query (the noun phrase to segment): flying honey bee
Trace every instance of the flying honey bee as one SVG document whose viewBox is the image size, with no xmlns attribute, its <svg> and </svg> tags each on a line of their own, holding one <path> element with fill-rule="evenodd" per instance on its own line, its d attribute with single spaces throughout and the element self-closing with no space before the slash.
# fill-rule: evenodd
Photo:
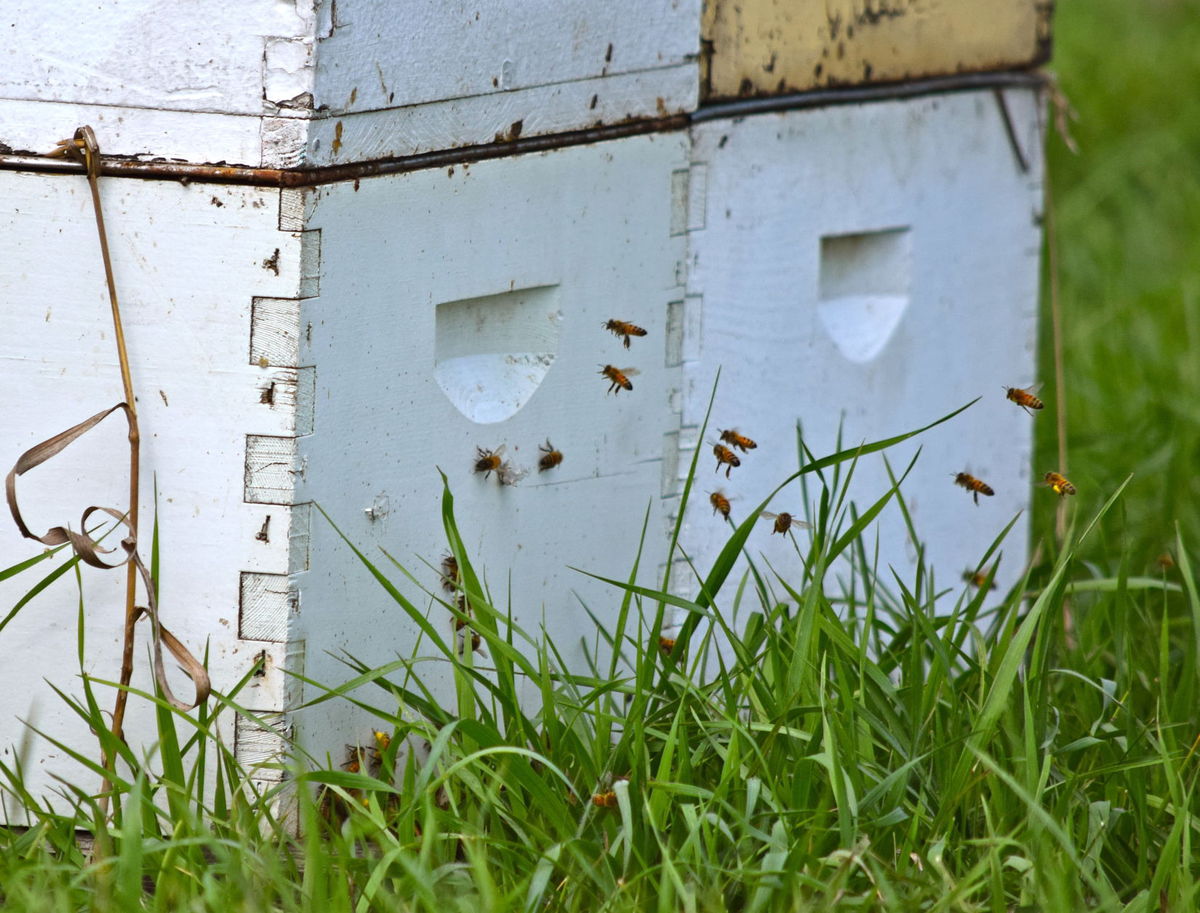
<svg viewBox="0 0 1200 913">
<path fill-rule="evenodd" d="M 1060 496 L 1076 494 L 1076 488 L 1067 478 L 1056 472 L 1051 471 L 1044 474 L 1044 483 Z"/>
<path fill-rule="evenodd" d="M 979 493 L 989 497 L 994 495 L 994 490 L 988 485 L 981 480 L 965 472 L 960 472 L 954 475 L 954 480 L 956 484 L 960 485 L 972 493 L 975 503 L 978 504 L 978 499 Z"/>
<path fill-rule="evenodd" d="M 659 638 L 659 647 L 662 652 L 668 654 L 674 650 L 676 643 L 676 639 L 663 636 Z"/>
<path fill-rule="evenodd" d="M 719 471 L 723 464 L 726 468 L 726 475 L 728 479 L 732 468 L 740 466 L 740 459 L 732 450 L 720 444 L 712 443 L 713 452 L 717 462 L 715 471 Z"/>
<path fill-rule="evenodd" d="M 603 325 L 604 329 L 611 331 L 620 338 L 623 338 L 623 344 L 626 349 L 630 348 L 631 341 L 630 337 L 633 336 L 643 337 L 647 335 L 647 330 L 628 322 L 615 319 L 610 319 Z"/>
<path fill-rule="evenodd" d="M 1031 410 L 1040 410 L 1044 408 L 1044 404 L 1032 391 L 1037 389 L 1036 387 L 1025 389 L 1013 387 L 1005 387 L 1006 393 L 1006 398 L 1019 406 L 1032 416 Z"/>
<path fill-rule="evenodd" d="M 796 519 L 791 513 L 783 512 L 777 514 L 769 511 L 763 511 L 760 515 L 761 517 L 774 520 L 772 534 L 776 533 L 785 534 L 793 527 L 800 529 L 804 529 L 811 528 L 809 523 Z"/>
<path fill-rule="evenodd" d="M 610 382 L 609 393 L 619 393 L 621 389 L 631 391 L 633 386 L 628 377 L 637 375 L 638 371 L 633 368 L 627 368 L 619 369 L 610 364 L 603 366 L 598 373 L 606 377 Z"/>
<path fill-rule="evenodd" d="M 594 806 L 601 808 L 612 808 L 618 806 L 618 801 L 615 792 L 611 790 L 603 791 L 592 795 L 591 800 Z"/>
<path fill-rule="evenodd" d="M 714 510 L 714 515 L 719 512 L 725 520 L 730 517 L 731 505 L 729 499 L 722 491 L 718 490 L 710 493 L 710 503 Z"/>
<path fill-rule="evenodd" d="M 554 447 L 548 438 L 544 446 L 539 446 L 539 451 L 543 454 L 539 460 L 538 466 L 539 472 L 543 472 L 553 468 L 562 463 L 563 459 L 563 454 Z"/>
<path fill-rule="evenodd" d="M 459 571 L 457 560 L 452 553 L 443 557 L 441 564 L 441 581 L 443 589 L 448 592 L 454 592 L 458 585 Z"/>
<path fill-rule="evenodd" d="M 744 453 L 751 449 L 755 449 L 758 445 L 755 441 L 739 433 L 734 429 L 719 431 L 720 439 L 734 448 L 740 449 Z"/>
<path fill-rule="evenodd" d="M 963 572 L 962 579 L 969 584 L 977 588 L 981 588 L 987 583 L 987 579 L 990 572 L 989 570 L 982 569 L 977 571 L 968 570 Z M 992 590 L 997 588 L 997 584 L 993 581 L 987 589 Z"/>
<path fill-rule="evenodd" d="M 505 444 L 493 450 L 486 450 L 477 446 L 477 457 L 474 464 L 474 473 L 484 473 L 486 479 L 493 472 L 499 473 L 502 466 L 502 455 L 505 449 Z"/>
</svg>

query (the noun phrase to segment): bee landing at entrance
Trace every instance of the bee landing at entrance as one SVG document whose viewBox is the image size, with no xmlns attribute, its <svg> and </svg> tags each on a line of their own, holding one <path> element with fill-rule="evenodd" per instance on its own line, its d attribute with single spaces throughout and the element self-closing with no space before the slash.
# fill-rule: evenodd
<svg viewBox="0 0 1200 913">
<path fill-rule="evenodd" d="M 988 485 L 981 480 L 965 472 L 960 472 L 954 475 L 954 482 L 972 493 L 975 503 L 978 504 L 978 496 L 982 494 L 989 497 L 994 495 L 994 490 Z"/>
<path fill-rule="evenodd" d="M 618 369 L 612 365 L 604 365 L 598 373 L 610 381 L 609 393 L 619 394 L 621 388 L 631 392 L 633 386 L 628 377 L 637 375 L 638 371 L 633 368 Z"/>
<path fill-rule="evenodd" d="M 554 447 L 548 438 L 544 446 L 539 446 L 539 450 L 543 455 L 539 460 L 538 466 L 539 472 L 543 472 L 553 468 L 561 464 L 563 460 L 563 454 Z"/>
<path fill-rule="evenodd" d="M 633 336 L 643 337 L 647 335 L 647 330 L 628 322 L 615 319 L 611 319 L 603 324 L 604 329 L 613 332 L 617 337 L 622 338 L 624 347 L 628 349 L 631 343 L 630 337 Z"/>
<path fill-rule="evenodd" d="M 499 472 L 502 465 L 502 455 L 505 449 L 505 444 L 493 450 L 486 450 L 477 446 L 477 455 L 474 465 L 474 473 L 484 473 L 485 479 L 493 472 Z"/>
</svg>

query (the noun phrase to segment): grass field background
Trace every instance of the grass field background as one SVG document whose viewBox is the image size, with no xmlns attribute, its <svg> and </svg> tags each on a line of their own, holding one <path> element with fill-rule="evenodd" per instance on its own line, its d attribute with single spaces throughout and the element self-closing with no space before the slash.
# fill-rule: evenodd
<svg viewBox="0 0 1200 913">
<path fill-rule="evenodd" d="M 1057 228 L 1064 350 L 1065 392 L 1055 390 L 1051 327 L 1047 307 L 1043 308 L 1040 360 L 1045 399 L 1066 405 L 1069 475 L 1077 485 L 1084 512 L 1095 508 L 1129 472 L 1135 474 L 1122 505 L 1131 569 L 1142 573 L 1173 543 L 1176 520 L 1190 543 L 1200 542 L 1200 41 L 1200 4 L 1192 0 L 1065 0 L 1057 5 L 1053 70 L 1079 117 L 1070 126 L 1080 152 L 1073 155 L 1056 135 L 1049 138 L 1048 154 Z M 1052 415 L 1038 416 L 1034 478 L 1057 465 L 1057 446 Z M 1087 557 L 1109 566 L 1127 553 L 1120 542 L 1101 538 L 1087 549 Z M 1053 529 L 1053 504 L 1035 498 L 1035 528 L 1043 533 Z"/>
</svg>

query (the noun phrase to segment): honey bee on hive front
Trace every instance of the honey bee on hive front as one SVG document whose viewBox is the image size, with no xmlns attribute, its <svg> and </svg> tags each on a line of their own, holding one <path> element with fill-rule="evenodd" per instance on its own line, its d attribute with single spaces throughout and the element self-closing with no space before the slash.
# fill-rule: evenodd
<svg viewBox="0 0 1200 913">
<path fill-rule="evenodd" d="M 457 560 L 452 553 L 443 557 L 441 564 L 441 581 L 443 589 L 448 592 L 454 592 L 457 587 L 459 571 Z"/>
<path fill-rule="evenodd" d="M 561 464 L 563 460 L 563 454 L 554 447 L 548 438 L 544 446 L 539 446 L 539 451 L 543 454 L 539 460 L 538 466 L 539 472 L 543 472 L 553 468 Z"/>
<path fill-rule="evenodd" d="M 744 453 L 751 449 L 755 449 L 758 445 L 755 441 L 739 433 L 735 429 L 719 430 L 720 439 L 732 447 L 739 449 Z"/>
<path fill-rule="evenodd" d="M 610 319 L 603 325 L 605 329 L 610 331 L 623 340 L 623 344 L 626 349 L 630 348 L 631 342 L 630 336 L 643 337 L 647 335 L 647 330 L 628 322 L 615 319 Z"/>
<path fill-rule="evenodd" d="M 975 503 L 978 504 L 978 499 L 979 493 L 988 496 L 994 496 L 994 490 L 988 485 L 981 480 L 965 472 L 960 472 L 954 475 L 954 482 L 972 493 Z"/>
<path fill-rule="evenodd" d="M 774 520 L 772 534 L 776 533 L 785 534 L 793 527 L 800 529 L 804 529 L 811 528 L 809 523 L 796 519 L 791 513 L 783 512 L 777 514 L 769 511 L 763 511 L 760 515 L 761 517 Z"/>
<path fill-rule="evenodd" d="M 1031 410 L 1040 410 L 1044 408 L 1044 404 L 1032 391 L 1038 389 L 1035 387 L 1025 389 L 1013 387 L 1005 387 L 1007 399 L 1013 402 L 1032 415 Z"/>
<path fill-rule="evenodd" d="M 505 449 L 505 444 L 493 450 L 486 450 L 477 446 L 477 457 L 474 464 L 474 473 L 484 473 L 486 479 L 493 472 L 499 472 L 502 465 L 502 455 Z"/>
<path fill-rule="evenodd" d="M 1076 494 L 1076 488 L 1067 478 L 1056 472 L 1051 471 L 1046 473 L 1044 477 L 1044 483 L 1060 496 Z"/>
<path fill-rule="evenodd" d="M 722 491 L 718 490 L 710 493 L 710 503 L 714 509 L 714 514 L 719 513 L 726 519 L 730 517 L 731 505 L 729 499 Z"/>
<path fill-rule="evenodd" d="M 719 471 L 723 464 L 726 468 L 726 475 L 729 479 L 731 469 L 740 465 L 740 459 L 732 450 L 720 444 L 712 443 L 713 452 L 717 462 L 715 471 Z"/>
<path fill-rule="evenodd" d="M 625 368 L 619 369 L 610 364 L 603 366 L 598 373 L 606 377 L 610 382 L 609 393 L 619 393 L 621 389 L 631 391 L 633 386 L 628 377 L 637 375 L 638 371 L 633 368 Z"/>
</svg>

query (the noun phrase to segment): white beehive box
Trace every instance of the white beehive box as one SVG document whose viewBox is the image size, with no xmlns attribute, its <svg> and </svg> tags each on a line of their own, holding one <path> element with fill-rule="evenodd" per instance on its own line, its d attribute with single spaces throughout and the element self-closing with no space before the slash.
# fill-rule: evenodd
<svg viewBox="0 0 1200 913">
<path fill-rule="evenodd" d="M 169 0 L 122 0 L 100 6 L 76 0 L 51 4 L 17 0 L 6 15 L 4 44 L 0 49 L 0 142 L 15 150 L 41 152 L 85 122 L 94 126 L 107 154 L 273 168 L 365 161 L 671 115 L 694 109 L 698 92 L 699 0 L 565 0 L 484 0 L 466 5 L 417 0 L 385 4 L 370 0 L 248 0 L 228 5 L 183 7 Z"/>
<path fill-rule="evenodd" d="M 296 191 L 143 181 L 103 182 L 141 415 L 144 477 L 158 480 L 165 623 L 197 652 L 209 640 L 216 687 L 230 687 L 266 650 L 268 669 L 239 700 L 254 711 L 281 711 L 297 690 L 279 667 L 335 683 L 349 674 L 330 654 L 341 650 L 378 664 L 412 652 L 416 630 L 309 505 L 316 500 L 375 561 L 387 549 L 437 590 L 436 564 L 443 552 L 438 466 L 450 477 L 465 539 L 501 603 L 530 634 L 544 630 L 575 663 L 583 664 L 580 642 L 591 627 L 581 603 L 604 615 L 614 595 L 567 565 L 623 578 L 635 558 L 643 512 L 653 502 L 646 566 L 662 562 L 660 485 L 665 434 L 678 424 L 668 400 L 679 385 L 663 358 L 668 302 L 681 300 L 685 258 L 680 177 L 687 175 L 687 135 L 679 132 Z M 10 457 L 121 397 L 85 180 L 4 172 L 12 252 L 2 277 L 12 322 L 28 330 L 5 337 L 0 353 L 3 387 L 27 393 L 3 411 Z M 122 428 L 115 422 L 21 480 L 20 493 L 34 527 L 72 521 L 88 503 L 122 505 L 125 453 Z M 5 648 L 28 656 L 68 687 L 73 653 L 76 596 L 65 580 L 3 632 Z M 86 571 L 89 669 L 103 677 L 118 668 L 122 574 Z M 471 472 L 476 449 L 504 446 L 513 465 L 534 470 L 547 437 L 566 455 L 561 467 L 506 488 Z M 363 722 L 327 705 L 295 722 L 306 746 L 319 756 L 361 736 Z M 38 724 L 50 732 L 71 731 L 70 716 L 47 689 L 36 694 Z M 597 369 L 604 363 L 639 366 L 634 390 L 611 396 Z M 638 322 L 650 335 L 629 352 L 601 324 L 615 315 Z M 30 695 L 26 664 L 0 671 L 6 693 Z M 18 557 L 31 551 L 7 523 L 0 531 L 0 553 Z M 33 579 L 25 575 L 0 583 L 3 599 L 14 604 Z M 65 262 L 51 280 L 27 266 Z M 148 490 L 142 516 L 154 515 Z"/>
<path fill-rule="evenodd" d="M 196 27 L 170 3 L 127 0 L 89 19 L 77 3 L 46 8 L 20 0 L 17 37 L 0 51 L 0 145 L 41 152 L 90 121 L 106 154 L 182 160 L 136 166 L 155 180 L 101 179 L 143 430 L 143 519 L 155 515 L 151 479 L 159 491 L 164 622 L 198 655 L 207 643 L 215 687 L 226 690 L 263 658 L 240 703 L 280 719 L 317 758 L 362 739 L 372 721 L 331 703 L 290 714 L 307 694 L 290 672 L 334 685 L 350 675 L 338 654 L 377 664 L 412 655 L 417 632 L 313 506 L 317 502 L 369 558 L 390 569 L 384 548 L 433 591 L 444 546 L 439 468 L 449 477 L 461 530 L 499 605 L 532 635 L 544 632 L 573 664 L 597 638 L 584 604 L 604 622 L 620 595 L 569 567 L 625 578 L 649 507 L 643 582 L 657 577 L 699 420 L 719 367 L 715 427 L 737 426 L 760 442 L 726 483 L 706 447 L 681 544 L 702 568 L 726 537 L 703 495 L 720 483 L 740 514 L 796 468 L 795 422 L 817 454 L 830 451 L 844 410 L 844 441 L 873 440 L 915 428 L 981 394 L 984 402 L 931 435 L 904 492 L 942 583 L 951 583 L 1027 501 L 1030 422 L 999 390 L 1033 381 L 1041 168 L 1035 94 L 1006 91 L 1012 139 L 991 90 L 747 116 L 735 109 L 697 112 L 699 2 L 479 3 L 447 12 L 434 4 L 405 3 L 402 16 L 368 0 L 246 4 L 206 19 L 203 60 L 194 59 Z M 5 460 L 121 398 L 87 182 L 78 174 L 21 173 L 32 160 L 0 154 L 0 299 L 10 332 L 0 337 L 0 458 Z M 92 741 L 40 677 L 73 691 L 77 594 L 69 578 L 45 593 L 0 634 L 0 653 L 25 660 L 0 666 L 0 751 L 27 739 L 20 717 L 85 749 Z M 74 521 L 87 504 L 123 505 L 127 453 L 119 418 L 20 480 L 22 502 L 35 529 Z M 117 676 L 124 573 L 84 571 L 88 672 Z M 512 488 L 472 473 L 475 449 L 499 447 L 530 474 Z M 912 553 L 896 510 L 881 517 L 881 568 L 911 569 Z M 71 769 L 45 741 L 28 745 L 35 791 Z M 229 736 L 245 761 L 269 757 L 280 741 L 241 723 Z M 949 475 L 965 468 L 990 481 L 998 494 L 976 508 Z M 865 503 L 887 489 L 878 457 L 860 465 L 854 495 Z M 9 524 L 0 524 L 0 568 L 34 553 Z M 784 569 L 796 560 L 764 523 L 750 542 Z M 636 365 L 633 390 L 610 396 L 599 367 Z M 649 331 L 626 351 L 601 323 L 629 319 Z M 398 586 L 449 630 L 450 616 L 396 570 Z M 1001 583 L 1013 580 L 1027 533 L 1019 523 L 1007 544 Z M 538 446 L 548 438 L 566 455 L 561 467 L 537 474 Z M 36 577 L 0 580 L 0 607 L 13 605 Z M 152 722 L 144 712 L 130 719 L 131 738 L 148 745 Z M 739 30 L 737 53 L 758 61 L 756 31 Z M 781 495 L 777 509 L 801 510 L 797 488 Z M 540 136 L 547 150 L 514 155 Z M 455 160 L 453 149 L 495 143 Z M 211 169 L 222 162 L 275 170 Z M 917 443 L 891 454 L 897 467 Z"/>
<path fill-rule="evenodd" d="M 289 685 L 280 667 L 295 664 L 287 644 L 239 632 L 239 589 L 262 574 L 286 574 L 303 549 L 308 516 L 287 506 L 252 503 L 243 490 L 247 436 L 294 437 L 311 413 L 311 378 L 291 365 L 254 363 L 264 331 L 280 327 L 268 315 L 305 288 L 300 232 L 280 230 L 279 190 L 157 181 L 103 181 L 103 191 L 142 428 L 143 553 L 147 558 L 158 485 L 163 622 L 199 657 L 208 644 L 210 668 L 219 688 L 229 688 L 262 656 L 266 665 L 240 698 L 247 707 L 273 711 L 284 706 Z M 123 398 L 89 189 L 84 178 L 0 171 L 4 255 L 0 260 L 0 294 L 9 331 L 0 336 L 0 389 L 5 390 L 0 436 L 8 466 L 25 450 Z M 41 679 L 77 693 L 75 640 L 78 592 L 70 575 L 22 610 L 0 635 L 0 652 L 21 661 L 0 663 L 0 694 L 4 695 L 1 753 L 27 737 L 19 718 L 82 748 L 95 740 Z M 59 524 L 78 527 L 82 509 L 94 504 L 123 508 L 127 501 L 128 450 L 123 422 L 116 415 L 58 456 L 17 481 L 23 512 L 36 533 Z M 115 681 L 120 665 L 125 573 L 85 568 L 83 574 L 86 615 L 86 669 L 99 678 Z M 60 555 L 0 584 L 0 603 L 8 609 L 43 575 L 66 560 Z M 0 566 L 8 566 L 41 548 L 19 536 L 6 511 L 0 530 Z M 58 751 L 40 742 L 26 759 L 31 769 L 63 771 Z M 144 710 L 130 719 L 134 741 L 149 745 L 153 721 Z M 144 639 L 138 644 L 136 686 L 147 688 Z M 54 781 L 33 777 L 29 782 L 49 788 Z"/>
<path fill-rule="evenodd" d="M 703 184 L 704 211 L 689 213 L 682 451 L 677 474 L 686 470 L 718 366 L 722 375 L 712 415 L 717 428 L 737 427 L 759 443 L 726 482 L 704 444 L 699 465 L 705 484 L 738 496 L 733 515 L 740 517 L 798 468 L 796 425 L 817 457 L 834 452 L 840 427 L 845 448 L 915 430 L 977 397 L 983 400 L 956 419 L 886 453 L 898 475 L 919 446 L 922 455 L 902 489 L 919 536 L 941 585 L 958 588 L 963 570 L 974 569 L 1002 528 L 1028 505 L 1032 426 L 1027 415 L 1004 398 L 1003 386 L 1028 386 L 1034 379 L 1042 190 L 1037 94 L 1023 89 L 1004 93 L 1019 147 L 1010 144 L 1001 107 L 990 90 L 711 121 L 693 126 L 691 182 Z M 879 518 L 879 568 L 890 587 L 889 566 L 911 583 L 917 554 L 899 511 L 890 507 Z M 702 568 L 715 557 L 729 532 L 701 502 L 682 538 Z M 851 492 L 863 511 L 890 488 L 882 457 L 861 460 Z M 795 551 L 765 523 L 751 540 L 750 553 L 764 552 L 776 568 L 797 568 Z M 1022 518 L 1006 539 L 999 585 L 1012 584 L 1022 573 L 1028 526 Z M 978 504 L 951 477 L 963 470 L 985 479 L 997 493 Z M 806 515 L 799 482 L 779 495 L 774 510 Z"/>
</svg>

